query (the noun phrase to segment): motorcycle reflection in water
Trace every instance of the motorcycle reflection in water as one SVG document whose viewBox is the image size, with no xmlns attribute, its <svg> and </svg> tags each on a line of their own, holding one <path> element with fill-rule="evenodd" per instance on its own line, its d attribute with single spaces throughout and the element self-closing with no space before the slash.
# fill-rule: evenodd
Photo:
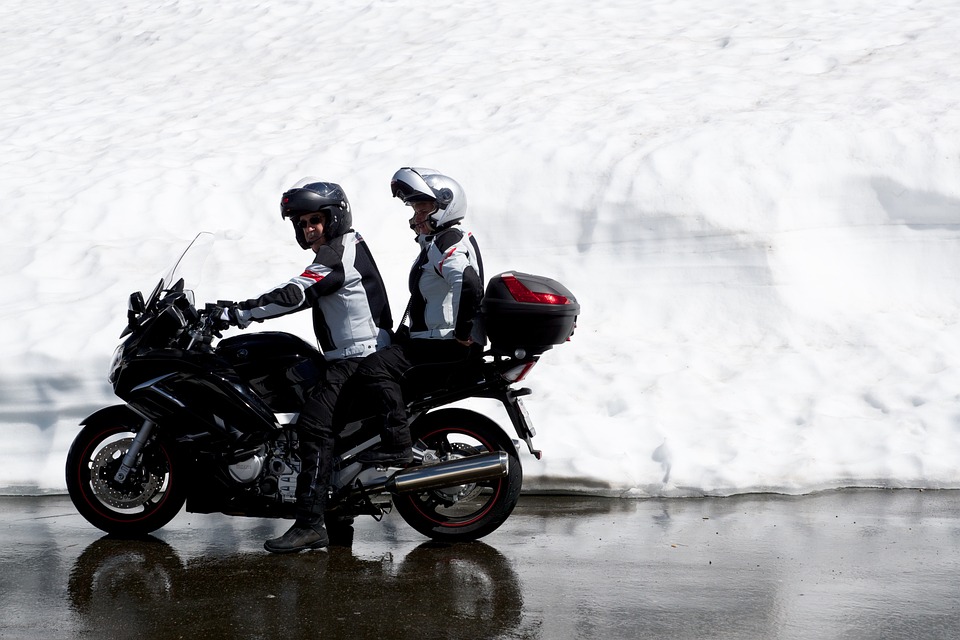
<svg viewBox="0 0 960 640">
<path fill-rule="evenodd" d="M 117 638 L 174 638 L 293 637 L 484 638 L 515 634 L 522 621 L 522 587 L 508 560 L 492 547 L 481 542 L 451 544 L 428 542 L 418 546 L 398 561 L 390 557 L 367 559 L 356 557 L 348 546 L 332 546 L 327 552 L 285 557 L 245 554 L 192 558 L 184 563 L 171 545 L 151 536 L 140 539 L 119 539 L 108 535 L 91 544 L 78 558 L 69 576 L 69 601 L 80 618 L 81 635 Z"/>
</svg>

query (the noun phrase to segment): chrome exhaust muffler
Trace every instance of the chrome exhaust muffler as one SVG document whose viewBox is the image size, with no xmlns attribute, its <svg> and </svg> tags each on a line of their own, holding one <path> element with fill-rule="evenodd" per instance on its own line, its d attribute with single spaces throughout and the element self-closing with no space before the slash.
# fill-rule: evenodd
<svg viewBox="0 0 960 640">
<path fill-rule="evenodd" d="M 408 493 L 448 487 L 498 478 L 507 475 L 509 468 L 509 455 L 505 452 L 499 451 L 486 454 L 481 454 L 435 464 L 402 470 L 376 484 L 363 486 L 362 492 L 367 494 L 385 491 L 392 493 Z"/>
</svg>

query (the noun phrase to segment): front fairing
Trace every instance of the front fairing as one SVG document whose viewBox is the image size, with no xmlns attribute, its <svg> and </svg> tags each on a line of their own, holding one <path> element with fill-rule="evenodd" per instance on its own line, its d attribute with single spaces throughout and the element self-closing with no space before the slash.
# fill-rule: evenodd
<svg viewBox="0 0 960 640">
<path fill-rule="evenodd" d="M 261 398 L 254 395 L 226 362 L 214 354 L 170 348 L 143 350 L 128 361 L 116 387 L 116 393 L 141 415 L 159 423 L 176 439 L 183 441 L 226 441 L 239 447 L 254 446 L 266 440 L 278 427 L 274 413 Z"/>
<path fill-rule="evenodd" d="M 110 366 L 108 377 L 118 395 L 123 373 L 129 362 L 140 352 L 176 346 L 190 339 L 185 334 L 190 323 L 196 320 L 197 314 L 192 302 L 192 297 L 185 292 L 174 290 L 169 292 L 160 300 L 156 292 L 151 298 L 153 302 L 140 314 L 131 320 L 124 333 L 126 337 L 116 350 Z"/>
</svg>

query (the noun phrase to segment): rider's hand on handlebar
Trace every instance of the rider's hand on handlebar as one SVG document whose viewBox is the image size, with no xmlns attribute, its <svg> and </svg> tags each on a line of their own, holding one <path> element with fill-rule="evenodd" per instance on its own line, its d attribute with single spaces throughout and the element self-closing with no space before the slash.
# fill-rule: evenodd
<svg viewBox="0 0 960 640">
<path fill-rule="evenodd" d="M 219 338 L 221 331 L 230 327 L 229 322 L 222 319 L 224 308 L 218 304 L 206 303 L 203 313 L 206 319 L 207 324 Z"/>
<path fill-rule="evenodd" d="M 237 303 L 230 302 L 218 301 L 221 311 L 218 320 L 225 322 L 229 325 L 236 326 L 242 329 L 246 328 L 252 321 L 248 318 L 244 318 L 239 309 Z"/>
</svg>

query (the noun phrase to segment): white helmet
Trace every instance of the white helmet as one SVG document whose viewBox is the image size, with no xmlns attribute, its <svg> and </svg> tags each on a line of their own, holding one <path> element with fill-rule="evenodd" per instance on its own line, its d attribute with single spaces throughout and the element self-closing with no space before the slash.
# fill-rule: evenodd
<svg viewBox="0 0 960 640">
<path fill-rule="evenodd" d="M 391 190 L 394 197 L 398 197 L 407 205 L 422 201 L 433 201 L 436 205 L 436 210 L 430 216 L 435 231 L 456 224 L 465 217 L 467 206 L 466 196 L 462 187 L 455 180 L 432 169 L 423 168 L 403 167 L 394 174 L 391 181 Z"/>
</svg>

